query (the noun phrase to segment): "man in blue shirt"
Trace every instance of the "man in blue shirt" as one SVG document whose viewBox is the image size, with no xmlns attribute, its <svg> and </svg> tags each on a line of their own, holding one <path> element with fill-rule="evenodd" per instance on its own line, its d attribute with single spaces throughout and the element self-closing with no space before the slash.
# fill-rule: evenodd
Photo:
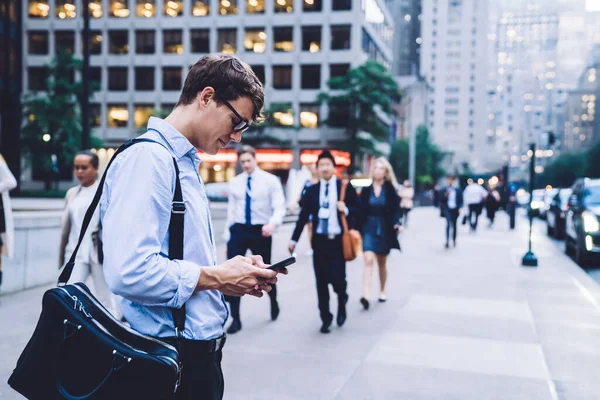
<svg viewBox="0 0 600 400">
<path fill-rule="evenodd" d="M 224 327 L 228 314 L 223 295 L 240 296 L 247 294 L 260 297 L 277 281 L 276 272 L 266 269 L 260 256 L 249 258 L 238 256 L 218 266 L 208 200 L 198 169 L 201 162 L 196 149 L 213 155 L 231 141 L 240 142 L 242 134 L 252 122 L 261 121 L 264 101 L 263 87 L 249 66 L 232 55 L 203 56 L 189 71 L 178 103 L 166 119 L 150 118 L 148 132 L 141 136 L 159 143 L 139 143 L 120 154 L 108 171 L 100 206 L 104 248 L 104 271 L 107 282 L 113 292 L 123 297 L 121 305 L 125 317 L 134 329 L 142 333 L 174 342 L 176 334 L 171 309 L 186 306 L 185 328 L 179 349 L 183 367 L 181 381 L 175 399 L 223 399 L 223 378 L 221 367 Z M 177 162 L 186 211 L 184 215 L 184 260 L 169 260 L 169 226 L 176 176 L 173 157 Z"/>
</svg>

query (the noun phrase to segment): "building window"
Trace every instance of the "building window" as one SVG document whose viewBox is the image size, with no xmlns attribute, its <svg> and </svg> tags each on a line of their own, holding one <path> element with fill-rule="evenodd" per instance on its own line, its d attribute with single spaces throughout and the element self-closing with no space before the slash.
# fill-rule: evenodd
<svg viewBox="0 0 600 400">
<path fill-rule="evenodd" d="M 191 53 L 210 53 L 210 33 L 209 29 L 192 29 L 191 32 Z"/>
<path fill-rule="evenodd" d="M 264 53 L 266 49 L 266 34 L 264 28 L 250 28 L 246 30 L 246 34 L 244 42 L 244 46 L 246 51 L 257 53 Z"/>
<path fill-rule="evenodd" d="M 129 0 L 109 0 L 109 16 L 119 18 L 125 18 L 129 17 L 130 13 L 129 6 Z"/>
<path fill-rule="evenodd" d="M 198 17 L 208 16 L 210 11 L 210 0 L 192 0 L 192 15 Z"/>
<path fill-rule="evenodd" d="M 292 65 L 287 65 L 285 66 L 273 66 L 273 88 L 278 89 L 292 89 Z"/>
<path fill-rule="evenodd" d="M 333 0 L 332 5 L 332 10 L 337 11 L 347 10 L 351 10 L 352 6 L 352 0 Z"/>
<path fill-rule="evenodd" d="M 75 0 L 56 0 L 55 7 L 55 14 L 57 18 L 62 19 L 72 19 L 77 16 L 76 11 Z"/>
<path fill-rule="evenodd" d="M 146 127 L 149 119 L 153 114 L 154 108 L 152 104 L 135 104 L 134 107 L 134 128 L 142 128 Z"/>
<path fill-rule="evenodd" d="M 48 18 L 50 8 L 48 0 L 29 0 L 28 5 L 28 14 L 29 18 Z"/>
<path fill-rule="evenodd" d="M 90 67 L 89 70 L 89 77 L 91 84 L 92 90 L 100 90 L 102 86 L 101 87 L 102 81 L 102 68 L 100 67 Z"/>
<path fill-rule="evenodd" d="M 128 81 L 128 67 L 108 67 L 108 91 L 127 91 L 128 87 L 127 81 Z"/>
<path fill-rule="evenodd" d="M 101 125 L 101 105 L 99 104 L 90 104 L 89 108 L 90 114 L 90 126 L 93 127 L 100 127 Z"/>
<path fill-rule="evenodd" d="M 292 13 L 293 11 L 293 0 L 275 0 L 275 13 Z"/>
<path fill-rule="evenodd" d="M 322 11 L 322 0 L 304 0 L 303 3 L 303 11 L 306 12 L 318 12 Z"/>
<path fill-rule="evenodd" d="M 321 78 L 321 65 L 301 65 L 301 89 L 319 89 L 321 85 L 320 86 Z"/>
<path fill-rule="evenodd" d="M 312 53 L 320 52 L 321 48 L 321 26 L 306 26 L 302 28 L 302 51 L 308 51 Z"/>
<path fill-rule="evenodd" d="M 331 25 L 331 50 L 343 50 L 350 49 L 351 25 Z"/>
<path fill-rule="evenodd" d="M 71 54 L 74 53 L 74 47 L 75 35 L 73 31 L 55 31 L 55 46 L 57 51 L 63 51 Z"/>
<path fill-rule="evenodd" d="M 29 54 L 36 55 L 44 55 L 48 54 L 49 50 L 49 42 L 48 31 L 29 31 L 28 38 L 28 50 Z"/>
<path fill-rule="evenodd" d="M 92 55 L 98 55 L 102 53 L 102 45 L 103 37 L 101 31 L 90 31 L 89 38 L 89 53 Z M 82 37 L 82 54 L 83 52 L 83 35 Z"/>
<path fill-rule="evenodd" d="M 292 126 L 294 122 L 293 111 L 291 103 L 274 103 L 270 106 L 275 110 L 272 115 L 273 117 L 273 121 L 276 126 Z"/>
<path fill-rule="evenodd" d="M 155 54 L 155 30 L 138 30 L 135 32 L 136 42 L 136 54 Z"/>
<path fill-rule="evenodd" d="M 350 64 L 331 64 L 330 67 L 330 78 L 346 76 L 350 68 Z"/>
<path fill-rule="evenodd" d="M 109 54 L 128 54 L 128 30 L 113 30 L 109 32 Z"/>
<path fill-rule="evenodd" d="M 236 52 L 236 48 L 237 32 L 235 28 L 231 29 L 227 28 L 225 29 L 218 29 L 218 42 L 217 51 L 228 54 L 232 54 Z"/>
<path fill-rule="evenodd" d="M 177 91 L 181 90 L 182 84 L 182 71 L 180 67 L 163 67 L 162 73 L 163 83 L 163 90 Z"/>
<path fill-rule="evenodd" d="M 293 27 L 273 27 L 274 43 L 274 51 L 279 52 L 292 52 L 294 48 L 293 39 Z"/>
<path fill-rule="evenodd" d="M 181 0 L 165 0 L 164 3 L 164 16 L 171 17 L 175 17 L 183 15 L 183 1 Z M 134 116 L 134 121 L 135 119 L 135 114 Z"/>
<path fill-rule="evenodd" d="M 334 127 L 345 127 L 348 125 L 349 115 L 348 111 L 350 105 L 342 103 L 343 104 L 330 104 L 329 108 L 328 125 Z"/>
<path fill-rule="evenodd" d="M 48 72 L 46 67 L 28 67 L 28 89 L 31 91 L 47 91 L 47 82 Z"/>
<path fill-rule="evenodd" d="M 265 11 L 265 0 L 246 0 L 246 12 L 249 14 L 263 14 Z"/>
<path fill-rule="evenodd" d="M 219 5 L 219 11 L 220 15 L 232 15 L 237 14 L 237 1 L 239 0 L 220 0 Z"/>
<path fill-rule="evenodd" d="M 304 104 L 300 103 L 300 123 L 302 127 L 309 128 L 318 128 L 319 118 L 320 105 L 311 103 L 309 104 Z"/>
<path fill-rule="evenodd" d="M 163 30 L 163 52 L 167 54 L 183 54 L 182 37 L 182 30 Z"/>
<path fill-rule="evenodd" d="M 90 0 L 88 4 L 88 9 L 90 14 L 92 18 L 101 18 L 103 15 L 102 0 Z"/>
<path fill-rule="evenodd" d="M 257 77 L 263 85 L 264 87 L 265 85 L 265 67 L 262 65 L 255 65 L 251 66 L 252 69 L 253 70 Z"/>
<path fill-rule="evenodd" d="M 122 128 L 127 127 L 128 122 L 129 118 L 129 112 L 126 104 L 107 104 L 107 126 L 110 128 Z"/>
<path fill-rule="evenodd" d="M 135 91 L 153 91 L 155 87 L 155 67 L 135 67 Z"/>
<path fill-rule="evenodd" d="M 156 14 L 156 7 L 155 0 L 136 0 L 136 16 L 142 18 L 153 18 Z"/>
</svg>

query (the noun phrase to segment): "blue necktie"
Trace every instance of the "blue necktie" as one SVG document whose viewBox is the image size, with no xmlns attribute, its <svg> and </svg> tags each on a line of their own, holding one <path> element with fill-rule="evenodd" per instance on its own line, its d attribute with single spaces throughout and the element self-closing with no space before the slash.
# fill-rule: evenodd
<svg viewBox="0 0 600 400">
<path fill-rule="evenodd" d="M 246 225 L 250 226 L 251 224 L 251 199 L 250 195 L 251 187 L 251 176 L 249 176 L 247 180 L 247 185 L 245 199 L 245 217 Z"/>
<path fill-rule="evenodd" d="M 329 183 L 326 183 L 325 188 L 324 199 L 325 197 L 322 207 L 325 208 L 329 209 L 329 199 L 328 195 L 329 191 Z M 328 229 L 328 219 L 321 219 L 320 221 L 321 229 L 321 233 L 325 235 L 329 234 Z"/>
</svg>

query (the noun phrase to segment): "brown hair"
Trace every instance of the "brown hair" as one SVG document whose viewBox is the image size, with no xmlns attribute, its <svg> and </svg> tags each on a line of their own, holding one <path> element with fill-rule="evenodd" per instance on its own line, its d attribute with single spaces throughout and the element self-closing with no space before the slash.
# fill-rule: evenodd
<svg viewBox="0 0 600 400">
<path fill-rule="evenodd" d="M 217 54 L 202 57 L 190 70 L 186 78 L 180 97 L 176 106 L 191 104 L 202 90 L 209 86 L 215 89 L 214 100 L 220 105 L 223 100 L 233 101 L 241 97 L 248 97 L 254 105 L 252 120 L 257 123 L 266 119 L 263 113 L 264 101 L 264 92 L 262 84 L 249 65 L 232 55 Z"/>
<path fill-rule="evenodd" d="M 249 145 L 243 145 L 243 146 L 239 148 L 237 152 L 239 158 L 240 156 L 244 154 L 249 154 L 253 156 L 253 158 L 256 158 L 256 149 L 253 147 Z"/>
</svg>

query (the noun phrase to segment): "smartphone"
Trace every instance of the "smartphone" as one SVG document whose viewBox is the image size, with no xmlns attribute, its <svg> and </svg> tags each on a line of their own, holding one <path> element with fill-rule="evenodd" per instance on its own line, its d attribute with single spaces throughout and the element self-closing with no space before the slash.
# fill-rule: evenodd
<svg viewBox="0 0 600 400">
<path fill-rule="evenodd" d="M 296 256 L 292 256 L 279 262 L 271 265 L 270 266 L 266 268 L 269 269 L 277 271 L 281 270 L 290 265 L 295 263 L 296 261 Z"/>
</svg>

